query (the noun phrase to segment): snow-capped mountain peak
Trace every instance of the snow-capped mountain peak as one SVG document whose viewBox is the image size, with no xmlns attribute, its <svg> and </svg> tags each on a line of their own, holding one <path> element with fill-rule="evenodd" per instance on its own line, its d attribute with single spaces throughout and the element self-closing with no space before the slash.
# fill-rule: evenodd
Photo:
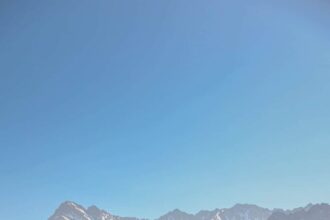
<svg viewBox="0 0 330 220">
<path fill-rule="evenodd" d="M 85 208 L 75 203 L 70 201 L 65 201 L 67 202 L 62 203 L 52 216 L 48 219 L 51 220 L 93 220 L 88 215 Z"/>
</svg>

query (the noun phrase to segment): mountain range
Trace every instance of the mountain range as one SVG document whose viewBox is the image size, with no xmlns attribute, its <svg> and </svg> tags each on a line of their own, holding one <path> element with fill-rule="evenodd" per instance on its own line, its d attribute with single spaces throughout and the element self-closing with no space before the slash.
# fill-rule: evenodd
<svg viewBox="0 0 330 220">
<path fill-rule="evenodd" d="M 330 205 L 323 203 L 321 204 L 310 204 L 304 207 L 297 208 L 292 210 L 274 209 L 272 210 L 254 205 L 246 204 L 238 204 L 230 208 L 216 209 L 211 211 L 203 210 L 195 214 L 190 214 L 177 209 L 176 209 L 154 220 L 330 220 Z M 74 202 L 66 201 L 59 206 L 54 213 L 48 220 L 148 220 L 132 217 L 123 217 L 111 214 L 110 213 L 95 206 L 91 206 L 86 208 Z"/>
</svg>

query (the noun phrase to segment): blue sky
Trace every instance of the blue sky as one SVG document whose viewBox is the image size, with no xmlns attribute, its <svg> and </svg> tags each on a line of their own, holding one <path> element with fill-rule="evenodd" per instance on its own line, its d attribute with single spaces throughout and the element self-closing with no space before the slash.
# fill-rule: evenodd
<svg viewBox="0 0 330 220">
<path fill-rule="evenodd" d="M 329 202 L 330 194 L 329 128 L 330 124 L 330 62 L 329 3 L 321 0 L 308 1 L 214 0 L 207 1 L 185 0 L 154 1 L 102 0 L 13 1 L 5 0 L 0 5 L 0 219 L 46 219 L 63 200 L 73 200 L 86 206 L 95 204 L 115 214 L 154 218 L 176 207 L 191 212 L 219 207 L 228 207 L 238 202 L 252 203 L 271 208 L 276 207 L 291 208 L 311 202 Z"/>
</svg>

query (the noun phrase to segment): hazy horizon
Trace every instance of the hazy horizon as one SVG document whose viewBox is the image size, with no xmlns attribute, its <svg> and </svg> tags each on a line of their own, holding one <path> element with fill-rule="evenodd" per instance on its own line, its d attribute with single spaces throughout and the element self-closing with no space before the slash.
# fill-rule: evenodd
<svg viewBox="0 0 330 220">
<path fill-rule="evenodd" d="M 52 1 L 30 0 L 2 0 L 0 7 L 0 219 L 35 220 L 48 218 L 62 201 L 69 200 L 84 204 L 93 204 L 117 214 L 154 218 L 167 211 L 177 208 L 193 213 L 204 208 L 229 207 L 237 203 L 248 203 L 271 208 L 294 208 L 310 203 L 330 202 L 330 138 L 329 134 L 330 122 L 330 3 L 323 0 L 271 0 L 267 1 L 219 0 L 146 0 L 142 1 L 114 0 L 60 0 Z"/>
</svg>

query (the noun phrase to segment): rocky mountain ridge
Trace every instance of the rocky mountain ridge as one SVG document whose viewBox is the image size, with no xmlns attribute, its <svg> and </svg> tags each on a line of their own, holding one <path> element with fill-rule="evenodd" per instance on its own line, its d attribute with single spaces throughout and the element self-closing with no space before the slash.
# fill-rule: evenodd
<svg viewBox="0 0 330 220">
<path fill-rule="evenodd" d="M 305 207 L 302 207 L 291 210 L 274 209 L 272 210 L 249 204 L 238 204 L 230 208 L 216 209 L 211 211 L 205 210 L 199 212 L 195 214 L 190 214 L 177 209 L 167 213 L 155 220 L 330 220 L 330 205 L 326 204 L 315 204 L 317 205 L 310 204 Z M 69 201 L 62 203 L 52 216 L 47 220 L 148 220 L 146 219 L 141 219 L 133 217 L 123 217 L 112 214 L 95 206 L 91 206 L 86 208 L 76 203 Z"/>
</svg>

